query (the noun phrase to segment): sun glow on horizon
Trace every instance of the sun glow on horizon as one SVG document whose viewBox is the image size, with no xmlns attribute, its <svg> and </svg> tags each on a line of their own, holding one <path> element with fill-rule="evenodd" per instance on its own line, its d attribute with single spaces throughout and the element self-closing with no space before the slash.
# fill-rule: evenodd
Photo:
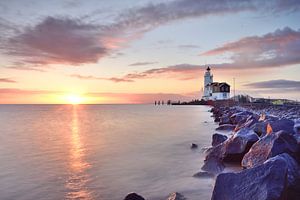
<svg viewBox="0 0 300 200">
<path fill-rule="evenodd" d="M 84 98 L 82 96 L 75 94 L 69 94 L 71 95 L 67 95 L 66 98 L 65 98 L 68 104 L 72 104 L 75 105 L 80 104 L 84 102 Z"/>
</svg>

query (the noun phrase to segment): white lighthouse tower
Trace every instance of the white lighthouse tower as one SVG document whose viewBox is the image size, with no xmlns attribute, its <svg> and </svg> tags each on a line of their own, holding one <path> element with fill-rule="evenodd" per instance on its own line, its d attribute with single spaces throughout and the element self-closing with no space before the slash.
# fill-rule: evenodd
<svg viewBox="0 0 300 200">
<path fill-rule="evenodd" d="M 209 93 L 213 92 L 209 89 L 211 89 L 210 84 L 213 83 L 213 76 L 210 72 L 210 70 L 211 70 L 209 66 L 208 66 L 204 75 L 204 85 L 203 98 L 204 100 L 208 100 L 210 98 L 211 94 Z"/>
<path fill-rule="evenodd" d="M 210 100 L 214 101 L 221 100 L 226 100 L 230 98 L 230 85 L 225 82 L 213 82 L 213 75 L 211 74 L 211 70 L 208 66 L 204 75 L 204 88 L 203 95 L 202 99 L 207 101 Z"/>
</svg>

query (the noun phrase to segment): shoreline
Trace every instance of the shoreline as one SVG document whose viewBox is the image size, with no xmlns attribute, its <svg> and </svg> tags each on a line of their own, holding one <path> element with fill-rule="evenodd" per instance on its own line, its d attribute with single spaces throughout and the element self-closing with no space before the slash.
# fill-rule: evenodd
<svg viewBox="0 0 300 200">
<path fill-rule="evenodd" d="M 265 200 L 269 199 L 288 200 L 296 200 L 300 195 L 300 127 L 300 107 L 296 106 L 285 109 L 277 109 L 282 107 L 273 106 L 257 107 L 250 107 L 240 106 L 226 107 L 222 106 L 214 106 L 211 110 L 215 119 L 219 124 L 218 130 L 226 130 L 231 131 L 231 135 L 227 137 L 219 133 L 214 133 L 212 140 L 213 146 L 207 150 L 207 153 L 202 170 L 216 175 L 216 180 L 211 200 L 219 200 L 226 196 L 229 199 L 243 200 L 244 199 L 254 199 Z M 243 170 L 239 172 L 229 173 L 223 173 L 225 168 L 225 163 L 239 163 Z M 273 188 L 277 188 L 275 193 Z"/>
<path fill-rule="evenodd" d="M 197 178 L 216 177 L 211 199 L 214 200 L 230 199 L 241 200 L 252 199 L 265 200 L 269 199 L 288 200 L 296 200 L 300 195 L 300 106 L 289 106 L 290 109 L 286 110 L 284 106 L 277 106 L 267 105 L 263 107 L 248 106 L 242 105 L 229 106 L 225 105 L 213 105 L 210 111 L 215 122 L 220 125 L 216 128 L 216 133 L 212 135 L 212 146 L 206 150 L 206 156 L 201 171 L 192 176 Z M 186 199 L 181 193 L 173 192 L 166 200 L 182 200 Z M 145 198 L 135 193 L 131 193 L 126 196 L 124 200 L 144 200 Z M 239 169 L 232 172 L 227 170 L 232 167 Z M 197 144 L 192 144 L 190 148 L 198 148 Z M 275 193 L 273 188 L 277 188 Z"/>
</svg>

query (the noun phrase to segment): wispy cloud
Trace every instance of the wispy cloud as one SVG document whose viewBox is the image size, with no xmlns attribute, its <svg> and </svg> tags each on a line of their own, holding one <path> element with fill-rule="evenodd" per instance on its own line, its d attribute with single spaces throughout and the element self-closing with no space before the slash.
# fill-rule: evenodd
<svg viewBox="0 0 300 200">
<path fill-rule="evenodd" d="M 224 63 L 210 64 L 216 70 L 246 70 L 276 68 L 276 67 L 285 66 L 296 64 L 300 64 L 300 30 L 294 30 L 288 27 L 276 30 L 274 32 L 268 33 L 262 36 L 256 36 L 246 37 L 234 42 L 228 43 L 218 48 L 210 50 L 201 54 L 207 56 L 214 56 L 230 52 L 233 54 L 231 62 Z M 168 76 L 176 79 L 183 80 L 198 78 L 198 74 L 203 70 L 205 66 L 184 63 L 186 64 L 180 64 L 159 68 L 148 69 L 148 70 L 126 74 L 121 78 L 132 80 L 148 78 L 154 78 L 160 76 Z"/>
<path fill-rule="evenodd" d="M 269 68 L 289 65 L 298 64 L 300 63 L 300 30 L 294 30 L 288 27 L 285 28 L 276 30 L 277 31 L 260 36 L 245 37 L 237 41 L 228 43 L 218 48 L 203 53 L 200 55 L 213 56 L 218 55 L 226 53 L 233 53 L 232 59 L 232 63 L 227 63 L 216 65 L 222 67 L 249 68 Z"/>
<path fill-rule="evenodd" d="M 281 0 L 276 0 L 264 2 L 256 0 L 251 1 L 245 0 L 175 0 L 163 3 L 153 4 L 149 4 L 145 6 L 126 10 L 119 14 L 114 21 L 110 23 L 96 24 L 85 22 L 81 19 L 77 19 L 66 17 L 47 17 L 35 25 L 20 28 L 14 36 L 2 40 L 2 49 L 6 54 L 19 57 L 20 59 L 30 63 L 32 62 L 44 64 L 53 64 L 60 63 L 76 65 L 87 63 L 95 63 L 100 59 L 112 53 L 113 51 L 122 47 L 132 40 L 139 38 L 145 33 L 161 25 L 179 20 L 190 18 L 203 17 L 210 15 L 221 15 L 245 11 L 256 11 L 272 13 L 289 12 L 299 11 L 300 2 L 292 0 L 283 1 Z M 0 30 L 3 30 L 4 25 L 0 23 Z"/>
<path fill-rule="evenodd" d="M 9 78 L 0 78 L 0 82 L 5 83 L 15 83 L 18 82 L 14 80 Z"/>
<path fill-rule="evenodd" d="M 159 63 L 157 62 L 137 62 L 135 63 L 130 64 L 127 66 L 138 66 L 151 65 Z"/>
<path fill-rule="evenodd" d="M 195 45 L 188 44 L 184 45 L 178 45 L 179 48 L 188 49 L 198 49 L 201 47 L 199 45 Z"/>
<path fill-rule="evenodd" d="M 278 79 L 280 80 L 271 80 L 267 81 L 257 82 L 246 84 L 244 86 L 257 89 L 278 89 L 282 90 L 282 89 L 286 90 L 291 90 L 300 91 L 300 81 L 290 80 Z"/>
<path fill-rule="evenodd" d="M 42 72 L 46 72 L 46 70 L 41 68 L 36 67 L 22 66 L 14 65 L 16 66 L 10 66 L 5 68 L 10 69 L 18 70 L 29 71 L 35 71 Z"/>
<path fill-rule="evenodd" d="M 82 75 L 78 74 L 73 74 L 69 76 L 71 76 L 71 77 L 80 79 L 85 80 L 103 80 L 112 81 L 116 83 L 123 82 L 133 82 L 133 80 L 124 78 L 111 77 L 111 78 L 98 77 L 89 75 L 87 76 Z"/>
<path fill-rule="evenodd" d="M 288 27 L 276 30 L 273 32 L 260 36 L 256 36 L 246 37 L 234 42 L 228 43 L 218 48 L 210 50 L 201 54 L 207 56 L 213 56 L 223 54 L 228 52 L 233 53 L 232 61 L 227 63 L 219 63 L 217 64 L 211 63 L 215 70 L 244 70 L 268 68 L 272 68 L 296 64 L 300 64 L 300 30 L 294 30 Z M 121 78 L 132 80 L 157 77 L 166 75 L 176 79 L 183 80 L 198 78 L 198 74 L 204 69 L 204 65 L 182 64 L 176 64 L 178 65 L 149 69 L 144 71 L 131 73 L 125 75 Z"/>
</svg>

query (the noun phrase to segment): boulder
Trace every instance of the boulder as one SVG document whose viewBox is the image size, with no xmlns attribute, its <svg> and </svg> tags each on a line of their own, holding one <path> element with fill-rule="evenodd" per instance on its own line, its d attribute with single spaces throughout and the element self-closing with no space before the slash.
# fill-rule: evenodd
<svg viewBox="0 0 300 200">
<path fill-rule="evenodd" d="M 250 115 L 244 123 L 238 123 L 235 128 L 234 131 L 237 131 L 243 128 L 249 128 L 251 127 L 258 122 L 257 116 L 255 115 L 251 115 L 251 117 Z"/>
<path fill-rule="evenodd" d="M 204 161 L 204 164 L 201 169 L 204 171 L 215 174 L 217 174 L 224 170 L 225 167 L 222 160 L 223 160 L 224 154 L 225 152 L 224 143 L 222 143 L 218 145 L 210 148 L 206 151 L 207 154 Z"/>
<path fill-rule="evenodd" d="M 252 125 L 251 128 L 252 129 L 253 129 L 256 134 L 261 137 L 265 135 L 266 135 L 268 122 L 266 121 L 260 121 L 262 122 L 258 122 Z"/>
<path fill-rule="evenodd" d="M 296 184 L 299 177 L 298 172 L 299 169 L 297 163 L 287 154 L 282 154 L 270 159 L 264 163 L 260 165 L 253 168 L 244 170 L 238 173 L 227 173 L 219 174 L 216 180 L 211 200 L 285 200 L 289 199 L 295 200 L 297 194 L 291 193 L 290 192 L 289 188 Z"/>
<path fill-rule="evenodd" d="M 277 132 L 281 130 L 282 130 L 289 133 L 293 133 L 294 131 L 294 121 L 289 119 L 282 119 L 278 120 L 270 122 L 270 124 L 273 130 L 273 132 Z"/>
<path fill-rule="evenodd" d="M 171 193 L 169 197 L 168 196 L 167 200 L 186 200 L 186 199 L 182 194 L 175 192 L 176 193 Z"/>
<path fill-rule="evenodd" d="M 291 155 L 296 159 L 299 160 L 299 147 L 297 143 L 297 141 L 293 135 L 283 131 L 279 131 L 279 132 L 269 134 L 263 137 L 253 145 L 249 151 L 243 158 L 242 162 L 242 166 L 245 168 L 250 168 L 261 164 L 270 158 L 282 153 L 287 153 Z"/>
<path fill-rule="evenodd" d="M 124 200 L 146 200 L 144 198 L 136 193 L 129 193 L 125 198 Z"/>
<path fill-rule="evenodd" d="M 224 124 L 220 125 L 220 126 L 216 128 L 216 130 L 229 131 L 230 131 L 234 130 L 236 126 L 231 124 Z"/>
<path fill-rule="evenodd" d="M 300 120 L 298 121 L 296 121 L 294 125 L 294 132 L 296 135 L 300 135 Z"/>
<path fill-rule="evenodd" d="M 245 154 L 246 153 L 247 153 L 250 148 L 259 138 L 253 130 L 249 128 L 242 128 L 237 132 L 230 138 L 225 142 L 225 154 L 224 161 L 235 162 L 240 162 Z"/>
<path fill-rule="evenodd" d="M 225 141 L 225 139 L 226 141 L 228 137 L 226 135 L 218 134 L 220 133 L 215 133 L 214 135 L 213 133 L 212 140 L 212 146 L 215 146 Z"/>
<path fill-rule="evenodd" d="M 233 123 L 231 124 L 245 123 L 248 117 L 252 115 L 252 113 L 248 111 L 243 111 L 235 113 L 234 114 L 230 116 L 230 121 Z"/>
<path fill-rule="evenodd" d="M 246 129 L 242 129 L 236 133 L 230 138 L 221 143 L 217 144 L 217 139 L 214 140 L 214 138 L 222 137 L 222 135 L 218 134 L 214 134 L 213 139 L 213 144 L 216 143 L 216 145 L 210 148 L 206 151 L 207 154 L 204 161 L 204 164 L 201 169 L 207 172 L 214 173 L 212 174 L 217 174 L 221 172 L 225 168 L 223 162 L 223 161 L 230 162 L 240 162 L 242 159 L 245 153 L 250 149 L 251 145 L 257 141 L 259 137 L 255 134 L 253 130 L 244 128 Z"/>
<path fill-rule="evenodd" d="M 219 125 L 227 124 L 231 124 L 231 121 L 229 116 L 228 115 L 224 115 L 220 117 L 219 120 Z"/>
<path fill-rule="evenodd" d="M 262 137 L 266 135 L 267 131 L 267 126 L 269 123 L 272 128 L 273 132 L 277 132 L 281 130 L 282 130 L 289 133 L 293 133 L 294 131 L 294 123 L 292 120 L 288 119 L 281 119 L 277 120 L 272 118 L 264 121 L 258 122 L 252 125 L 251 127 L 258 135 Z"/>
<path fill-rule="evenodd" d="M 215 117 L 214 122 L 220 122 L 220 117 Z"/>
</svg>

